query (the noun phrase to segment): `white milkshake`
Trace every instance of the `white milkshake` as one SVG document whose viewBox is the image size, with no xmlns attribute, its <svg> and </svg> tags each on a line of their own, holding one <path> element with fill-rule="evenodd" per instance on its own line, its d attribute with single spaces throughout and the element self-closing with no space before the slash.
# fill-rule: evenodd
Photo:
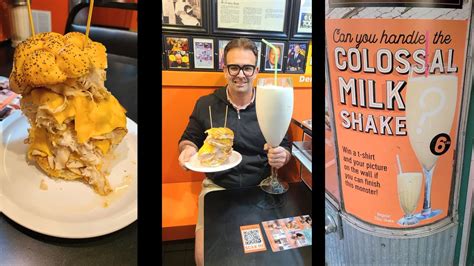
<svg viewBox="0 0 474 266">
<path fill-rule="evenodd" d="M 256 99 L 256 113 L 259 126 L 266 141 L 271 147 L 275 147 L 279 146 L 285 135 L 289 127 L 291 121 L 293 110 L 293 86 L 291 78 L 277 78 L 275 83 L 275 78 L 262 78 L 257 80 Z M 272 194 L 280 194 L 284 193 L 288 190 L 289 186 L 286 182 L 279 182 L 277 174 L 277 169 L 272 166 L 272 174 L 260 182 L 260 187 L 266 192 Z"/>
<path fill-rule="evenodd" d="M 273 147 L 279 146 L 287 131 L 290 123 L 293 111 L 293 87 L 288 87 L 278 86 L 266 84 L 262 86 L 257 85 L 256 94 L 256 112 L 259 125 L 263 135 L 264 135 L 266 141 Z"/>
<path fill-rule="evenodd" d="M 436 162 L 438 156 L 434 155 L 430 150 L 430 141 L 437 135 L 441 133 L 449 134 L 452 126 L 456 106 L 457 94 L 457 76 L 451 75 L 432 75 L 427 77 L 420 76 L 409 78 L 407 83 L 408 89 L 406 95 L 406 112 L 407 130 L 410 142 L 415 153 L 419 161 L 426 170 L 432 169 Z"/>
<path fill-rule="evenodd" d="M 421 172 L 409 172 L 407 173 L 397 174 L 398 195 L 401 207 L 406 215 L 411 215 L 415 210 L 417 206 L 420 197 L 423 177 Z"/>
</svg>

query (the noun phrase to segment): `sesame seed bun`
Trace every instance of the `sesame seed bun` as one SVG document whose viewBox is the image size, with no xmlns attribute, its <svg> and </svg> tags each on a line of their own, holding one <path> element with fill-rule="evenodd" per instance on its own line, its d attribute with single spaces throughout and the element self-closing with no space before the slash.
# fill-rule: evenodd
<svg viewBox="0 0 474 266">
<path fill-rule="evenodd" d="M 78 78 L 87 75 L 95 68 L 104 69 L 107 67 L 107 61 L 106 48 L 100 43 L 94 42 L 81 33 L 77 32 L 73 32 L 63 35 L 52 32 L 36 34 L 18 45 L 15 51 L 13 69 L 10 75 L 10 85 L 13 91 L 21 94 L 28 88 L 52 85 L 61 83 L 68 79 Z"/>
</svg>

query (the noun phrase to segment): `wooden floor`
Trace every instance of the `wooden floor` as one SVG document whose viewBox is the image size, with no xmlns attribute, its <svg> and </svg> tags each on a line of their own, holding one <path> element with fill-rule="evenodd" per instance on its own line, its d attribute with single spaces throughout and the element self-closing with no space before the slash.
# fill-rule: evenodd
<svg viewBox="0 0 474 266">
<path fill-rule="evenodd" d="M 163 242 L 162 251 L 163 264 L 161 265 L 168 266 L 195 266 L 194 255 L 194 239 L 186 239 L 188 240 L 167 241 Z"/>
</svg>

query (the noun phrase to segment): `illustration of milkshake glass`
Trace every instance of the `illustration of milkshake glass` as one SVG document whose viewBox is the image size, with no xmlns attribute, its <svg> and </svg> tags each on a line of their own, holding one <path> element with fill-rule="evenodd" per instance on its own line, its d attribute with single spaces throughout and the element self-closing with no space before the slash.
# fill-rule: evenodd
<svg viewBox="0 0 474 266">
<path fill-rule="evenodd" d="M 434 153 L 432 146 L 432 141 L 437 139 L 443 133 L 449 135 L 453 122 L 456 105 L 458 77 L 454 74 L 446 73 L 447 67 L 443 66 L 443 71 L 435 71 L 438 73 L 428 73 L 432 71 L 425 71 L 428 67 L 416 65 L 412 67 L 407 83 L 406 102 L 406 125 L 410 143 L 422 167 L 425 178 L 425 186 L 423 208 L 421 212 L 415 216 L 420 220 L 431 218 L 441 213 L 439 209 L 431 210 L 431 192 L 432 178 L 436 163 L 439 156 Z"/>
<path fill-rule="evenodd" d="M 421 190 L 422 186 L 423 176 L 421 172 L 403 172 L 399 159 L 397 154 L 397 159 L 399 171 L 397 177 L 397 189 L 400 206 L 405 214 L 403 218 L 401 218 L 397 223 L 404 226 L 416 225 L 419 221 L 414 214 L 421 194 Z"/>
</svg>

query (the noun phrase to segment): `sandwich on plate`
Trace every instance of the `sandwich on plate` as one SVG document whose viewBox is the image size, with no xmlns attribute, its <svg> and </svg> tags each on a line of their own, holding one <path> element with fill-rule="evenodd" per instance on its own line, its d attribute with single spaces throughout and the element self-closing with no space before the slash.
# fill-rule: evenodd
<svg viewBox="0 0 474 266">
<path fill-rule="evenodd" d="M 79 180 L 89 185 L 100 195 L 107 195 L 112 191 L 104 166 L 114 149 L 122 140 L 127 133 L 125 110 L 118 101 L 105 87 L 107 60 L 106 48 L 100 43 L 91 40 L 81 33 L 73 32 L 62 35 L 57 33 L 50 32 L 34 35 L 18 45 L 15 51 L 12 71 L 10 75 L 10 86 L 13 91 L 22 95 L 20 104 L 23 114 L 28 118 L 30 126 L 28 136 L 25 141 L 28 145 L 27 159 L 34 162 L 50 177 L 68 180 Z"/>
<path fill-rule="evenodd" d="M 213 167 L 221 165 L 229 158 L 232 153 L 232 148 L 233 144 L 234 134 L 232 130 L 228 128 L 224 127 L 220 127 L 216 128 L 211 128 L 205 131 L 208 135 L 205 140 L 203 146 L 199 149 L 198 154 L 198 159 L 203 166 Z"/>
</svg>

